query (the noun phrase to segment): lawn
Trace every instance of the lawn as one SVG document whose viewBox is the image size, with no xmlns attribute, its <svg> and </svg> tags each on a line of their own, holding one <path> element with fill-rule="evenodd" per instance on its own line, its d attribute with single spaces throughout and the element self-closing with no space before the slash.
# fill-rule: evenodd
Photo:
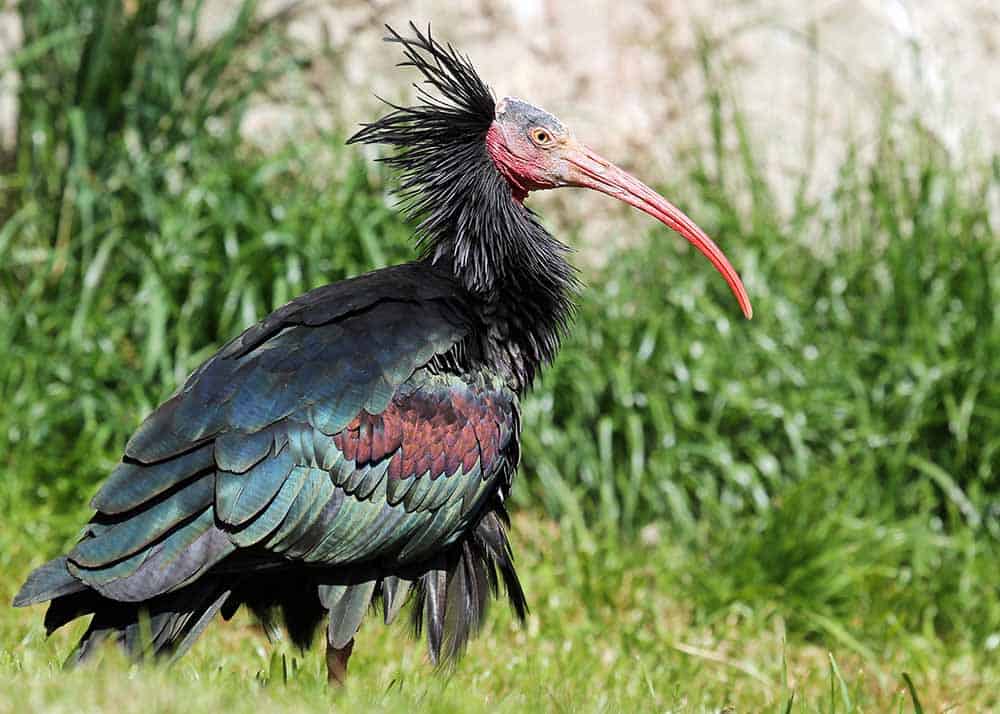
<svg viewBox="0 0 1000 714">
<path fill-rule="evenodd" d="M 83 625 L 44 638 L 41 609 L 0 608 L 0 711 L 191 711 L 352 710 L 780 712 L 989 711 L 1000 707 L 1000 330 L 994 311 L 1000 300 L 1000 157 L 947 153 L 917 121 L 886 110 L 883 134 L 863 151 L 846 148 L 835 190 L 815 201 L 802 192 L 782 211 L 738 110 L 721 91 L 706 98 L 707 144 L 691 147 L 663 190 L 724 245 L 754 299 L 755 319 L 742 321 L 724 284 L 696 254 L 658 229 L 624 242 L 602 268 L 588 270 L 575 327 L 558 360 L 524 404 L 524 456 L 515 489 L 513 543 L 533 613 L 522 628 L 497 606 L 482 635 L 454 668 L 435 671 L 402 623 L 387 628 L 373 617 L 362 627 L 346 692 L 327 692 L 319 648 L 304 654 L 267 640 L 247 617 L 212 626 L 191 653 L 174 665 L 126 662 L 111 648 L 92 666 L 66 673 L 59 666 Z M 342 132 L 315 132 L 293 145 L 263 151 L 238 132 L 244 110 L 272 79 L 296 71 L 280 27 L 255 24 L 251 6 L 208 46 L 194 41 L 187 5 L 106 2 L 88 18 L 80 0 L 23 5 L 25 47 L 8 66 L 20 70 L 18 145 L 0 164 L 0 387 L 2 395 L 0 598 L 9 601 L 28 571 L 73 542 L 90 498 L 140 419 L 223 342 L 274 307 L 311 287 L 410 257 L 409 231 L 386 200 L 392 177 L 344 145 Z"/>
<path fill-rule="evenodd" d="M 283 643 L 268 644 L 259 628 L 243 617 L 212 627 L 186 658 L 169 668 L 153 664 L 133 665 L 110 649 L 98 665 L 66 674 L 59 665 L 81 628 L 44 640 L 38 612 L 5 612 L 0 621 L 0 674 L 7 700 L 0 698 L 0 711 L 94 711 L 147 712 L 224 710 L 233 712 L 326 711 L 333 699 L 343 711 L 491 711 L 858 712 L 915 711 L 901 673 L 910 672 L 925 711 L 988 711 L 998 703 L 987 682 L 999 676 L 998 668 L 969 645 L 944 644 L 932 636 L 909 633 L 892 635 L 875 656 L 860 654 L 833 637 L 803 638 L 792 630 L 782 602 L 735 604 L 700 622 L 698 602 L 686 598 L 690 577 L 714 578 L 713 570 L 687 550 L 650 537 L 608 554 L 600 574 L 588 574 L 577 548 L 566 541 L 556 523 L 529 514 L 515 518 L 516 548 L 534 609 L 526 625 L 520 628 L 498 607 L 484 632 L 453 670 L 435 671 L 426 660 L 424 645 L 411 639 L 405 625 L 386 626 L 373 617 L 360 632 L 347 691 L 332 696 L 326 689 L 321 648 L 303 656 Z M 22 562 L 34 556 L 22 547 L 13 552 Z M 12 594 L 7 580 L 2 595 Z"/>
</svg>

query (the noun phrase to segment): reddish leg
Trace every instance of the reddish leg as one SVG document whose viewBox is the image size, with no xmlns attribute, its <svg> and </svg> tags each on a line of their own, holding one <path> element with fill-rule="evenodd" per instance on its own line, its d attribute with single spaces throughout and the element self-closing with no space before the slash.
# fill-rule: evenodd
<svg viewBox="0 0 1000 714">
<path fill-rule="evenodd" d="M 335 686 L 340 687 L 344 685 L 346 680 L 348 661 L 352 653 L 354 645 L 354 639 L 351 639 L 344 648 L 337 649 L 332 646 L 328 640 L 327 646 L 326 657 L 328 672 L 328 683 Z"/>
</svg>

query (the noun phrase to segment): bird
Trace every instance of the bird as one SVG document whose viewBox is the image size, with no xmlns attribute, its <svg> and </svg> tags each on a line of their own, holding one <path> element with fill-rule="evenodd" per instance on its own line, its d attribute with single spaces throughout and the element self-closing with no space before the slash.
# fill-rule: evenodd
<svg viewBox="0 0 1000 714">
<path fill-rule="evenodd" d="M 518 98 L 496 99 L 467 56 L 410 23 L 407 37 L 387 26 L 386 40 L 401 49 L 403 66 L 421 77 L 412 106 L 389 103 L 384 116 L 362 126 L 347 142 L 388 146 L 381 160 L 395 172 L 402 209 L 414 228 L 418 258 L 312 290 L 284 305 L 224 345 L 143 421 L 124 447 L 124 455 L 91 500 L 94 513 L 72 549 L 32 571 L 13 602 L 16 607 L 49 602 L 43 623 L 48 634 L 79 617 L 93 616 L 66 664 L 83 663 L 106 641 L 118 642 L 131 656 L 177 658 L 188 650 L 212 620 L 249 609 L 269 633 L 306 650 L 325 628 L 327 676 L 332 685 L 343 684 L 361 621 L 373 609 L 389 624 L 407 607 L 416 636 L 425 634 L 431 663 L 453 662 L 480 629 L 490 601 L 505 597 L 517 618 L 524 621 L 529 605 L 514 565 L 506 505 L 520 460 L 521 400 L 556 353 L 571 323 L 581 283 L 569 260 L 569 248 L 549 233 L 524 200 L 532 192 L 569 186 L 597 190 L 645 212 L 694 245 L 722 274 L 748 320 L 753 311 L 743 282 L 721 250 L 693 221 L 659 194 L 585 145 L 555 116 Z"/>
</svg>

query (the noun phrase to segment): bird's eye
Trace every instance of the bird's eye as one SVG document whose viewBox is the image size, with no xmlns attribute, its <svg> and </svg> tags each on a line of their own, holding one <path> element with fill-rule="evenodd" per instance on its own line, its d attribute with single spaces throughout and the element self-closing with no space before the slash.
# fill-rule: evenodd
<svg viewBox="0 0 1000 714">
<path fill-rule="evenodd" d="M 540 128 L 536 128 L 531 131 L 531 137 L 534 142 L 541 145 L 548 144 L 551 140 L 551 136 L 549 132 Z"/>
</svg>

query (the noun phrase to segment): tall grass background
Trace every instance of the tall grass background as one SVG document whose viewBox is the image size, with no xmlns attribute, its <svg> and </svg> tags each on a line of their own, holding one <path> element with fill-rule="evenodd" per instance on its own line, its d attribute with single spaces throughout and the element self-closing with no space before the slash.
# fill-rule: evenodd
<svg viewBox="0 0 1000 714">
<path fill-rule="evenodd" d="M 862 701 L 883 702 L 899 660 L 934 680 L 958 665 L 972 682 L 958 696 L 988 707 L 998 700 L 980 680 L 995 672 L 1000 635 L 1000 331 L 994 312 L 1000 301 L 1000 157 L 948 154 L 917 121 L 887 109 L 875 147 L 845 149 L 834 192 L 815 200 L 797 194 L 791 213 L 782 210 L 738 107 L 720 90 L 709 93 L 702 112 L 708 140 L 690 150 L 664 190 L 726 247 L 754 299 L 755 319 L 743 322 L 721 280 L 692 251 L 657 227 L 617 251 L 604 267 L 589 271 L 574 329 L 559 358 L 524 405 L 524 453 L 514 509 L 532 516 L 519 552 L 536 548 L 559 560 L 557 579 L 539 559 L 535 608 L 558 620 L 555 592 L 567 587 L 585 639 L 619 624 L 630 634 L 618 644 L 641 660 L 665 644 L 624 624 L 621 583 L 659 583 L 681 609 L 683 627 L 721 637 L 744 621 L 799 644 L 835 650 L 876 672 L 876 687 L 848 684 L 831 658 L 828 695 L 768 695 L 761 699 L 789 711 L 861 710 Z M 16 149 L 3 158 L 0 179 L 0 364 L 3 527 L 0 531 L 1 594 L 11 595 L 28 568 L 71 542 L 88 511 L 85 505 L 139 421 L 224 340 L 308 288 L 412 257 L 410 232 L 386 200 L 392 178 L 344 145 L 342 131 L 317 132 L 273 150 L 260 150 L 239 133 L 244 112 L 276 78 L 296 73 L 300 61 L 283 33 L 283 15 L 264 20 L 252 1 L 213 40 L 198 40 L 199 3 L 72 1 L 21 4 L 24 46 L 4 64 L 20 76 Z M 29 673 L 31 657 L 4 641 L 8 674 Z M 21 638 L 38 613 L 17 613 L 0 631 Z M 707 42 L 702 49 L 706 77 L 724 75 Z M 948 682 L 938 681 L 936 695 L 949 700 Z"/>
</svg>

